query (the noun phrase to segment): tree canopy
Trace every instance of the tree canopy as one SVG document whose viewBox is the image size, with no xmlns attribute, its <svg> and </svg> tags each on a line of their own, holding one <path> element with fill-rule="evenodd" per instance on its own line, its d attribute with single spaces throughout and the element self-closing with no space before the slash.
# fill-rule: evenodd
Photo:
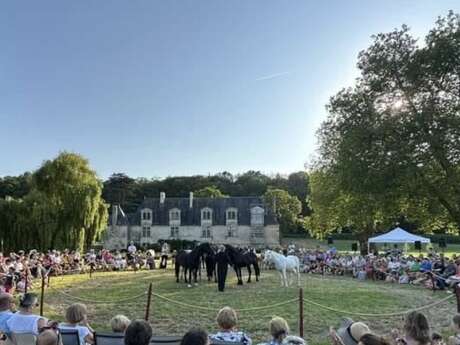
<svg viewBox="0 0 460 345">
<path fill-rule="evenodd" d="M 311 175 L 311 205 L 315 213 L 312 224 L 326 224 L 330 215 L 336 220 L 327 226 L 346 226 L 352 223 L 356 226 L 363 227 L 360 215 L 364 209 L 371 219 L 365 222 L 369 225 L 375 221 L 386 222 L 379 218 L 396 219 L 402 215 L 419 223 L 424 231 L 429 232 L 437 228 L 454 229 L 460 226 L 460 17 L 451 12 L 445 17 L 439 19 L 421 44 L 414 38 L 407 27 L 374 36 L 371 46 L 359 54 L 357 66 L 361 73 L 354 86 L 342 90 L 332 97 L 327 107 L 329 114 L 318 133 L 320 143 L 319 156 L 313 167 Z M 322 201 L 329 198 L 332 203 L 328 205 Z M 331 213 L 329 207 L 341 212 Z M 331 177 L 331 182 L 325 181 L 325 176 Z"/>
<path fill-rule="evenodd" d="M 39 169 L 32 174 L 30 191 L 20 199 L 5 199 L 0 201 L 0 238 L 6 250 L 14 249 L 35 248 L 44 250 L 50 248 L 80 248 L 89 247 L 105 228 L 107 221 L 107 207 L 102 198 L 102 183 L 90 167 L 88 161 L 78 154 L 64 152 L 52 160 L 45 161 Z"/>
</svg>

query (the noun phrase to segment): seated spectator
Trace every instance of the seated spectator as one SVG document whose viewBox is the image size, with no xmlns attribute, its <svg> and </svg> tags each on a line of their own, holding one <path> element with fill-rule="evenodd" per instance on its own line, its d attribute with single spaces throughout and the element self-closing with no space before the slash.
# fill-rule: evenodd
<svg viewBox="0 0 460 345">
<path fill-rule="evenodd" d="M 368 334 L 364 334 L 360 339 L 358 343 L 360 345 L 390 345 L 390 343 L 384 338 L 373 334 L 367 333 Z"/>
<path fill-rule="evenodd" d="M 59 335 L 59 333 L 52 329 L 45 329 L 37 336 L 36 345 L 60 345 L 61 343 Z"/>
<path fill-rule="evenodd" d="M 431 345 L 446 345 L 441 334 L 433 332 L 431 338 Z"/>
<path fill-rule="evenodd" d="M 38 296 L 32 293 L 28 293 L 21 296 L 19 306 L 19 310 L 14 314 L 7 320 L 7 324 L 8 330 L 12 333 L 30 333 L 34 335 L 38 335 L 40 329 L 46 325 L 46 319 L 41 316 L 37 315 L 33 313 L 33 309 L 38 306 Z"/>
<path fill-rule="evenodd" d="M 192 329 L 185 334 L 182 339 L 180 345 L 209 345 L 210 343 L 208 335 L 206 331 L 199 329 Z"/>
<path fill-rule="evenodd" d="M 7 325 L 7 321 L 10 319 L 13 314 L 12 309 L 14 305 L 14 298 L 11 294 L 5 293 L 1 293 L 0 296 L 0 332 L 3 334 L 8 334 L 9 330 Z"/>
<path fill-rule="evenodd" d="M 124 345 L 148 345 L 152 336 L 152 328 L 149 323 L 143 320 L 135 320 L 130 323 L 125 332 L 124 339 Z"/>
<path fill-rule="evenodd" d="M 454 336 L 450 336 L 448 339 L 448 345 L 460 345 L 460 314 L 457 314 L 453 317 L 452 322 L 452 326 L 451 326 L 454 332 Z"/>
<path fill-rule="evenodd" d="M 335 344 L 346 345 L 357 345 L 362 336 L 366 334 L 370 334 L 372 333 L 369 328 L 365 323 L 361 322 L 355 322 L 351 319 L 347 318 L 342 323 L 339 329 L 336 332 L 332 327 L 330 330 L 330 334 Z"/>
<path fill-rule="evenodd" d="M 282 344 L 283 340 L 288 336 L 289 332 L 289 327 L 285 319 L 284 319 L 280 317 L 273 317 L 269 323 L 269 331 L 271 335 L 272 339 L 268 342 L 267 341 L 266 345 L 278 345 Z"/>
<path fill-rule="evenodd" d="M 125 316 L 123 315 L 116 315 L 110 320 L 110 324 L 112 331 L 112 332 L 117 333 L 125 333 L 125 332 L 131 321 Z"/>
<path fill-rule="evenodd" d="M 397 343 L 401 345 L 430 345 L 431 343 L 430 330 L 429 326 L 428 321 L 424 314 L 415 311 L 410 313 L 406 316 L 403 331 L 404 329 L 404 336 L 397 338 Z"/>
<path fill-rule="evenodd" d="M 210 336 L 211 340 L 216 340 L 221 341 L 242 343 L 246 345 L 251 345 L 252 343 L 251 339 L 244 333 L 236 329 L 237 321 L 238 323 L 237 315 L 235 310 L 229 307 L 224 307 L 218 312 L 216 320 L 218 325 L 220 329 L 218 333 Z"/>
<path fill-rule="evenodd" d="M 88 322 L 87 317 L 87 310 L 85 305 L 80 303 L 75 303 L 68 307 L 65 314 L 66 322 L 59 324 L 59 329 L 64 330 L 70 330 L 74 329 L 78 330 L 81 345 L 86 343 L 90 344 L 94 344 L 94 340 L 93 331 Z"/>
<path fill-rule="evenodd" d="M 303 339 L 299 337 L 291 335 L 289 335 L 285 337 L 282 342 L 282 345 L 306 345 L 306 341 Z"/>
</svg>

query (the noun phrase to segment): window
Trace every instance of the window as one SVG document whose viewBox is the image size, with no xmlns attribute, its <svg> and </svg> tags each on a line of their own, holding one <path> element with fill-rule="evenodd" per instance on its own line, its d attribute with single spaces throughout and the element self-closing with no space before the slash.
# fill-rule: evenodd
<svg viewBox="0 0 460 345">
<path fill-rule="evenodd" d="M 202 223 L 212 223 L 212 209 L 208 208 L 205 208 L 201 210 L 201 219 Z"/>
<path fill-rule="evenodd" d="M 264 224 L 264 209 L 258 206 L 251 208 L 251 226 L 263 226 Z"/>
<path fill-rule="evenodd" d="M 227 226 L 227 237 L 230 238 L 237 237 L 237 226 L 235 224 L 231 224 Z"/>
<path fill-rule="evenodd" d="M 181 213 L 179 209 L 175 208 L 169 211 L 169 219 L 170 223 L 180 224 L 181 217 Z"/>
<path fill-rule="evenodd" d="M 226 211 L 226 222 L 229 223 L 236 223 L 237 221 L 237 214 L 238 212 L 236 208 L 228 208 Z"/>
<path fill-rule="evenodd" d="M 177 226 L 171 226 L 171 237 L 174 238 L 178 238 L 179 236 L 179 227 Z"/>
<path fill-rule="evenodd" d="M 213 237 L 211 235 L 211 226 L 204 226 L 202 229 L 202 238 L 209 238 Z"/>
<path fill-rule="evenodd" d="M 142 229 L 142 237 L 151 237 L 151 230 L 149 226 L 144 226 Z"/>
<path fill-rule="evenodd" d="M 141 215 L 141 219 L 144 221 L 151 221 L 152 217 L 152 213 L 151 210 L 147 209 L 143 209 Z"/>
</svg>

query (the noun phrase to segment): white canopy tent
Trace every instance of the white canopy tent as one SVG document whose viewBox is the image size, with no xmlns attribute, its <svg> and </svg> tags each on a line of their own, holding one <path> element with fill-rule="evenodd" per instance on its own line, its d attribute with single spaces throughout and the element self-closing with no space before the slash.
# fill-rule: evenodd
<svg viewBox="0 0 460 345">
<path fill-rule="evenodd" d="M 368 244 L 373 243 L 379 244 L 380 243 L 401 243 L 405 244 L 410 243 L 414 243 L 418 241 L 422 243 L 422 244 L 426 244 L 431 242 L 429 238 L 424 237 L 412 234 L 408 232 L 401 228 L 397 227 L 387 233 L 374 237 L 368 239 Z"/>
</svg>

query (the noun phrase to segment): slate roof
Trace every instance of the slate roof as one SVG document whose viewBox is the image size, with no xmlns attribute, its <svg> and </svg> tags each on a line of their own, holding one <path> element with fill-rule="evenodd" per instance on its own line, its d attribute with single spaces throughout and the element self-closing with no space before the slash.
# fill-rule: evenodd
<svg viewBox="0 0 460 345">
<path fill-rule="evenodd" d="M 226 210 L 231 207 L 238 209 L 238 225 L 250 225 L 250 209 L 257 206 L 261 207 L 265 209 L 265 225 L 278 224 L 271 208 L 266 206 L 261 197 L 236 197 L 214 198 L 205 198 L 193 197 L 193 208 L 189 208 L 189 198 L 170 198 L 166 197 L 162 205 L 159 198 L 145 198 L 135 213 L 129 214 L 124 217 L 118 211 L 118 216 L 117 225 L 141 225 L 141 210 L 146 208 L 152 210 L 152 225 L 169 225 L 169 211 L 174 208 L 181 210 L 181 225 L 201 225 L 201 210 L 207 206 L 212 209 L 213 225 L 226 225 Z M 109 217 L 109 225 L 111 225 L 111 217 Z"/>
</svg>

